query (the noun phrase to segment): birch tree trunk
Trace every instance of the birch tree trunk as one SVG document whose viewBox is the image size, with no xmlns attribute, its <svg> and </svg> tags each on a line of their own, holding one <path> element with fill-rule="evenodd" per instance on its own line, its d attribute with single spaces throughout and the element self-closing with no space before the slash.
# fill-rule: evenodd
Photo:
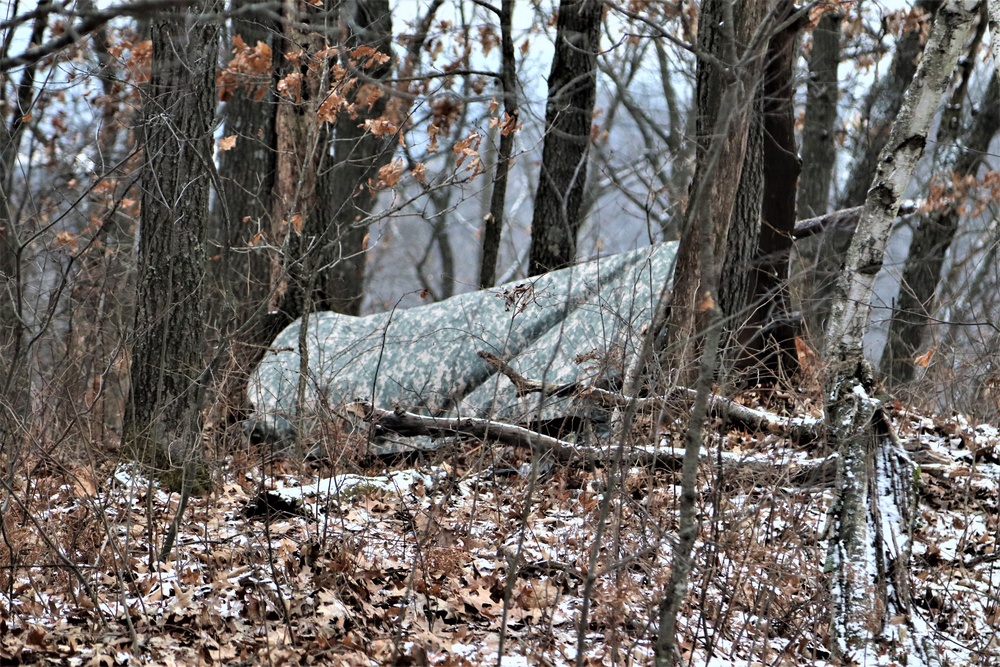
<svg viewBox="0 0 1000 667">
<path fill-rule="evenodd" d="M 922 216 L 914 232 L 904 270 L 899 294 L 890 326 L 887 346 L 881 361 L 882 372 L 894 388 L 910 382 L 916 373 L 915 356 L 920 353 L 929 328 L 929 319 L 937 308 L 937 295 L 942 266 L 958 230 L 962 204 L 966 199 L 954 192 L 950 202 L 947 197 L 939 209 Z M 989 147 L 1000 128 L 1000 76 L 994 75 L 980 104 L 980 110 L 957 142 L 952 142 L 942 151 L 946 154 L 944 174 L 949 178 L 953 174 L 960 177 L 975 177 L 988 154 Z"/>
<path fill-rule="evenodd" d="M 988 20 L 990 31 L 991 50 L 994 64 L 998 75 L 1000 75 L 1000 0 L 987 0 L 988 16 Z"/>
<path fill-rule="evenodd" d="M 879 402 L 872 398 L 873 374 L 863 357 L 862 339 L 867 329 L 874 281 L 882 265 L 891 226 L 917 163 L 923 153 L 930 125 L 948 86 L 950 76 L 972 31 L 978 3 L 960 0 L 950 0 L 940 9 L 918 70 L 910 86 L 879 161 L 843 271 L 838 279 L 827 333 L 826 356 L 830 363 L 825 385 L 826 413 L 830 443 L 839 453 L 837 497 L 831 510 L 827 568 L 831 575 L 832 618 L 831 639 L 833 654 L 844 662 L 887 649 L 899 658 L 932 655 L 933 649 L 921 623 L 911 613 L 907 575 L 911 494 L 907 456 L 895 445 Z M 886 624 L 889 618 L 905 619 L 905 624 Z"/>
<path fill-rule="evenodd" d="M 900 111 L 908 84 L 912 81 L 917 70 L 917 64 L 924 50 L 923 32 L 919 25 L 914 25 L 896 39 L 891 66 L 872 86 L 861 105 L 862 125 L 854 134 L 849 150 L 856 156 L 836 207 L 840 209 L 863 205 L 879 160 L 887 143 L 891 127 Z M 803 307 L 806 329 L 817 334 L 825 332 L 829 321 L 831 304 L 835 297 L 838 275 L 853 236 L 850 231 L 834 229 L 799 249 L 802 257 L 812 268 L 801 291 L 807 300 Z M 926 12 L 929 19 L 943 3 L 939 0 L 916 0 L 914 9 Z"/>
</svg>

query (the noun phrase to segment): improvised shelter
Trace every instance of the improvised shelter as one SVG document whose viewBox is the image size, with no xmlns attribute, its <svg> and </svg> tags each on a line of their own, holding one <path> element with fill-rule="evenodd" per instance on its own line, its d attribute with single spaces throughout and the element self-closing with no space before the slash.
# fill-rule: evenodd
<svg viewBox="0 0 1000 667">
<path fill-rule="evenodd" d="M 559 384 L 583 381 L 604 386 L 620 387 L 638 357 L 644 329 L 650 325 L 660 293 L 668 285 L 678 244 L 663 243 L 595 260 L 491 289 L 458 295 L 438 303 L 361 317 L 322 311 L 297 320 L 279 334 L 251 378 L 247 394 L 253 408 L 245 429 L 268 441 L 284 441 L 315 419 L 335 415 L 341 406 L 361 398 L 385 409 L 399 408 L 433 416 L 488 417 L 522 425 L 580 415 L 573 396 L 518 395 L 512 382 L 477 354 L 482 350 L 502 359 L 524 377 Z M 299 350 L 304 325 L 307 346 L 304 360 Z M 305 371 L 304 389 L 299 387 L 300 372 Z"/>
</svg>

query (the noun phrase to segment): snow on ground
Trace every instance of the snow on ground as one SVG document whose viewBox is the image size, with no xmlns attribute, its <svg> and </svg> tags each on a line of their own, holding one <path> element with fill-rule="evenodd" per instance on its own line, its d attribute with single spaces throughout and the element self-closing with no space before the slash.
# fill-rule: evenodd
<svg viewBox="0 0 1000 667">
<path fill-rule="evenodd" d="M 377 464 L 313 468 L 245 453 L 219 462 L 214 496 L 191 499 L 171 557 L 162 564 L 155 559 L 180 499 L 112 461 L 92 467 L 41 463 L 3 498 L 3 532 L 0 550 L 0 661 L 7 665 L 57 661 L 69 665 L 320 664 L 573 665 L 582 646 L 585 664 L 652 664 L 660 595 L 666 583 L 677 522 L 679 477 L 669 469 L 628 468 L 611 479 L 607 468 L 541 466 L 535 480 L 523 455 L 502 446 L 454 442 L 430 460 L 388 470 Z M 827 665 L 829 650 L 824 528 L 832 490 L 829 481 L 795 482 L 787 470 L 829 455 L 819 444 L 800 448 L 777 437 L 732 432 L 713 438 L 701 469 L 699 508 L 701 533 L 678 639 L 686 664 L 708 667 L 727 665 Z M 1000 434 L 991 426 L 902 414 L 897 422 L 902 442 L 920 464 L 921 512 L 912 543 L 911 578 L 917 623 L 926 623 L 947 665 L 1000 665 L 1000 568 L 997 555 Z M 885 656 L 867 656 L 864 664 L 890 664 Z M 582 641 L 580 623 L 586 598 L 589 603 Z M 680 432 L 666 438 L 680 444 Z"/>
</svg>

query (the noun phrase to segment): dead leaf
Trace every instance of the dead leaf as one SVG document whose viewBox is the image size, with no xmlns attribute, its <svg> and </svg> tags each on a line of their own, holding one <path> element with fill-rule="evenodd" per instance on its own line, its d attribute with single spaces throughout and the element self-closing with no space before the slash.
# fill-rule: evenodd
<svg viewBox="0 0 1000 667">
<path fill-rule="evenodd" d="M 426 165 L 421 162 L 417 162 L 411 170 L 411 174 L 412 174 L 415 180 L 422 184 L 426 184 Z"/>
<path fill-rule="evenodd" d="M 403 172 L 404 165 L 403 160 L 397 158 L 388 164 L 380 168 L 378 173 L 379 177 L 378 187 L 393 187 L 398 183 Z"/>
<path fill-rule="evenodd" d="M 930 363 L 936 351 L 936 345 L 924 353 L 914 358 L 913 362 L 916 366 L 923 367 L 927 367 Z"/>
<path fill-rule="evenodd" d="M 805 368 L 811 367 L 815 360 L 817 354 L 811 348 L 801 337 L 796 337 L 794 339 L 799 365 Z"/>
<path fill-rule="evenodd" d="M 710 310 L 715 307 L 715 302 L 710 292 L 706 291 L 703 295 L 701 300 L 697 306 L 696 311 L 700 313 Z"/>
<path fill-rule="evenodd" d="M 218 148 L 220 152 L 231 150 L 235 146 L 237 138 L 236 135 L 230 135 L 220 139 L 218 143 Z"/>
</svg>

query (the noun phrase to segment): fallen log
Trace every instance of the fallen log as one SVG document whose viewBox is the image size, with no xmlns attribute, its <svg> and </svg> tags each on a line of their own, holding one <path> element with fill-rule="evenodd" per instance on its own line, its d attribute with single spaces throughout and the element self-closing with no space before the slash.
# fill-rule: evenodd
<svg viewBox="0 0 1000 667">
<path fill-rule="evenodd" d="M 443 418 L 416 414 L 398 408 L 392 411 L 379 408 L 366 401 L 357 401 L 346 408 L 348 413 L 359 416 L 379 431 L 410 437 L 424 436 L 432 438 L 469 437 L 481 440 L 493 440 L 516 447 L 530 449 L 535 455 L 549 455 L 561 462 L 576 465 L 591 465 L 610 461 L 617 454 L 617 446 L 599 447 L 584 445 L 546 435 L 521 426 L 480 418 Z M 824 485 L 832 482 L 836 471 L 836 456 L 819 459 L 800 458 L 776 461 L 772 455 L 757 456 L 702 448 L 699 458 L 709 461 L 721 461 L 723 465 L 759 474 L 763 480 L 770 470 L 782 470 L 792 484 L 800 486 Z M 627 445 L 622 460 L 629 466 L 678 468 L 683 461 L 684 449 L 660 445 Z"/>
<path fill-rule="evenodd" d="M 659 409 L 682 400 L 694 399 L 696 391 L 685 387 L 674 388 L 669 394 L 649 397 L 629 397 L 621 394 L 578 382 L 566 384 L 547 383 L 523 377 L 503 360 L 485 351 L 479 351 L 479 356 L 497 369 L 512 381 L 519 396 L 531 393 L 541 393 L 548 396 L 577 396 L 583 399 L 589 399 L 611 408 L 623 408 L 632 403 L 638 410 Z M 712 393 L 709 397 L 709 410 L 714 416 L 724 419 L 731 424 L 750 431 L 773 433 L 784 436 L 799 444 L 807 444 L 820 438 L 823 424 L 822 418 L 800 417 L 782 417 L 768 412 L 747 407 L 723 396 Z"/>
</svg>

